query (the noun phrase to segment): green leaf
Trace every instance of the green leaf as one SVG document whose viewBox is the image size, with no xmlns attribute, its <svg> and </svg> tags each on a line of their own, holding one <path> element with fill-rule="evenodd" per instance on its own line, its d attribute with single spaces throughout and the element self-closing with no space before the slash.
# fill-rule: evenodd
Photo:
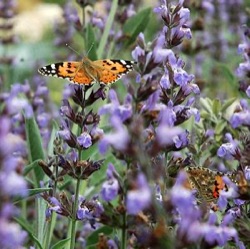
<svg viewBox="0 0 250 249">
<path fill-rule="evenodd" d="M 105 50 L 106 45 L 108 41 L 109 34 L 114 20 L 117 11 L 118 5 L 118 0 L 113 0 L 112 3 L 109 13 L 108 18 L 106 22 L 106 24 L 101 38 L 99 44 L 97 51 L 97 56 L 98 58 L 102 58 L 103 53 Z"/>
<path fill-rule="evenodd" d="M 92 60 L 97 60 L 97 52 L 96 54 L 97 48 L 97 44 L 95 39 L 95 35 L 93 26 L 89 23 L 87 26 L 86 31 L 85 48 L 85 49 L 89 51 L 87 56 Z"/>
<path fill-rule="evenodd" d="M 31 118 L 25 119 L 25 123 L 27 142 L 30 162 L 33 162 L 39 159 L 44 160 L 44 154 L 42 145 L 42 141 L 39 129 L 37 124 L 34 118 L 33 117 Z M 36 209 L 37 213 L 36 226 L 36 235 L 41 244 L 43 244 L 44 234 L 45 220 L 46 202 L 41 198 L 37 198 L 36 201 Z M 35 182 L 35 187 L 39 189 L 40 183 L 40 181 L 44 180 L 44 175 L 45 175 L 41 167 L 36 167 L 34 168 Z"/>
<path fill-rule="evenodd" d="M 86 243 L 87 241 L 86 245 L 88 246 L 98 243 L 99 235 L 101 233 L 105 234 L 103 235 L 108 235 L 112 234 L 113 230 L 113 228 L 108 226 L 104 226 L 91 233 L 89 237 L 88 236 Z"/>
<path fill-rule="evenodd" d="M 212 115 L 205 111 L 200 111 L 200 115 L 202 119 L 209 120 L 211 116 Z"/>
<path fill-rule="evenodd" d="M 37 216 L 36 233 L 38 238 L 41 243 L 44 244 L 45 234 L 46 233 L 45 228 L 45 221 L 46 219 L 45 214 L 47 206 L 47 203 L 41 198 L 36 198 L 36 207 L 37 213 L 36 218 Z"/>
<path fill-rule="evenodd" d="M 231 106 L 236 100 L 238 98 L 231 98 L 231 99 L 224 101 L 226 102 L 222 105 L 221 112 L 225 112 L 227 108 Z"/>
<path fill-rule="evenodd" d="M 225 64 L 221 63 L 216 63 L 218 64 L 217 67 L 216 67 L 219 72 L 219 75 L 224 78 L 227 82 L 227 83 L 231 85 L 235 85 L 235 78 L 234 74 L 233 74 L 231 69 Z"/>
<path fill-rule="evenodd" d="M 51 190 L 51 188 L 37 188 L 35 189 L 30 189 L 29 188 L 28 193 L 25 197 L 21 197 L 19 196 L 14 198 L 14 201 L 15 203 L 25 199 L 32 196 L 45 192 Z"/>
<path fill-rule="evenodd" d="M 70 238 L 66 238 L 66 239 L 61 240 L 52 246 L 51 249 L 61 249 L 65 246 L 67 245 L 70 240 Z"/>
<path fill-rule="evenodd" d="M 221 107 L 221 103 L 219 99 L 216 99 L 213 101 L 212 110 L 215 116 L 216 114 L 216 116 L 220 113 Z"/>
<path fill-rule="evenodd" d="M 210 99 L 208 98 L 200 98 L 200 102 L 202 106 L 203 109 L 209 113 L 212 113 L 212 103 Z"/>
<path fill-rule="evenodd" d="M 37 167 L 41 167 L 38 165 L 38 162 L 41 160 L 39 159 L 32 162 L 32 163 L 26 166 L 25 167 L 23 173 L 24 177 L 25 176 L 33 169 Z"/>
<path fill-rule="evenodd" d="M 30 162 L 33 162 L 39 159 L 44 159 L 44 154 L 42 145 L 42 141 L 39 129 L 36 122 L 34 118 L 33 117 L 31 118 L 25 119 L 25 123 L 27 142 L 28 146 L 29 158 Z M 36 183 L 36 187 L 39 187 L 40 181 L 42 181 L 44 177 L 44 173 L 41 167 L 36 167 L 34 168 Z"/>
<path fill-rule="evenodd" d="M 26 231 L 27 231 L 27 232 L 34 242 L 37 244 L 38 248 L 43 249 L 43 248 L 41 244 L 37 238 L 34 234 L 33 232 L 33 228 L 28 224 L 27 220 L 24 219 L 20 217 L 14 217 L 15 221 Z"/>
<path fill-rule="evenodd" d="M 59 129 L 58 124 L 57 125 L 56 121 L 53 120 L 52 123 L 52 128 L 50 140 L 48 144 L 48 155 L 52 156 L 53 155 L 54 145 L 54 141 L 56 137 L 56 133 Z"/>
<path fill-rule="evenodd" d="M 145 29 L 146 28 L 151 16 L 151 8 L 147 8 L 145 9 L 140 11 L 139 13 L 127 20 L 123 26 L 123 30 L 124 34 L 130 39 L 125 43 L 125 47 L 128 46 L 134 42 L 139 34 L 139 33 L 144 31 Z"/>
<path fill-rule="evenodd" d="M 225 123 L 225 120 L 220 120 L 216 125 L 215 130 L 215 134 L 218 135 L 223 135 L 221 133 L 223 132 L 224 128 L 228 125 L 226 121 Z"/>
</svg>

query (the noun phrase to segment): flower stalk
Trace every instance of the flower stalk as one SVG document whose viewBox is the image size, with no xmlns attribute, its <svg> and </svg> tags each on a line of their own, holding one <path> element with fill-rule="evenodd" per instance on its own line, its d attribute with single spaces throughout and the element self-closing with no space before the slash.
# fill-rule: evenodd
<svg viewBox="0 0 250 249">
<path fill-rule="evenodd" d="M 80 186 L 81 179 L 77 179 L 76 184 L 76 188 L 74 198 L 73 211 L 72 209 L 73 216 L 71 218 L 71 227 L 70 225 L 71 230 L 70 245 L 70 249 L 74 249 L 75 247 L 76 232 L 77 222 L 77 218 L 78 202 Z"/>
</svg>

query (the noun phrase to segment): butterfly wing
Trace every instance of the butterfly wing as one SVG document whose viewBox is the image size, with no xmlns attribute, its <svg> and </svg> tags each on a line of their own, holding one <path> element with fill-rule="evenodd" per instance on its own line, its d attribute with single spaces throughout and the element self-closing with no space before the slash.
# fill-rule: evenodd
<svg viewBox="0 0 250 249">
<path fill-rule="evenodd" d="M 204 200 L 208 202 L 212 202 L 213 200 L 218 198 L 221 190 L 225 188 L 225 183 L 224 185 L 223 178 L 224 174 L 220 172 L 210 170 L 210 169 L 202 167 L 188 167 L 187 166 L 186 171 L 188 175 L 188 179 L 192 188 L 197 190 L 198 198 Z"/>
<path fill-rule="evenodd" d="M 52 76 L 61 78 L 66 79 L 73 83 L 87 85 L 89 85 L 95 82 L 99 82 L 101 84 L 110 84 L 115 82 L 130 71 L 133 70 L 133 64 L 136 63 L 132 61 L 118 60 L 111 60 L 109 59 L 92 61 L 85 57 L 81 62 L 64 62 L 48 65 L 39 69 L 38 72 L 43 75 L 48 76 Z"/>
<path fill-rule="evenodd" d="M 83 63 L 81 62 L 71 61 L 73 62 L 65 62 L 57 63 L 49 65 L 43 67 L 38 70 L 39 73 L 45 76 L 52 76 L 60 78 L 66 79 L 73 83 L 80 84 L 88 85 L 92 83 L 96 81 L 87 74 L 86 73 L 83 66 L 82 67 Z"/>
<path fill-rule="evenodd" d="M 124 75 L 133 70 L 133 65 L 137 62 L 132 61 L 118 60 L 114 60 L 106 59 L 104 60 L 97 60 L 92 62 L 92 66 L 95 67 L 98 72 L 98 79 L 99 83 L 104 84 L 110 84 L 115 82 L 121 78 Z"/>
</svg>

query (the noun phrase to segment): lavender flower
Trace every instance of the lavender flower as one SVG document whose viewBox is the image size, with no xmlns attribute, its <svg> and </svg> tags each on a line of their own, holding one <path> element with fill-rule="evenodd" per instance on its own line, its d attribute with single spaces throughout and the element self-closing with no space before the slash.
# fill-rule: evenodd
<svg viewBox="0 0 250 249">
<path fill-rule="evenodd" d="M 24 243 L 27 236 L 27 233 L 20 228 L 20 226 L 15 223 L 7 221 L 7 220 L 1 218 L 0 221 L 0 239 L 1 237 L 0 243 L 0 247 L 3 248 L 21 248 L 21 247 Z"/>
<path fill-rule="evenodd" d="M 238 53 L 243 55 L 245 62 L 240 63 L 238 67 L 236 72 L 239 77 L 244 79 L 244 77 L 247 84 L 247 79 L 249 79 L 250 65 L 250 59 L 249 52 L 248 52 L 250 48 L 250 41 L 249 28 L 246 26 L 244 26 L 245 31 L 243 39 L 244 39 L 243 43 L 238 45 Z M 246 90 L 245 88 L 247 95 L 249 91 L 249 89 L 248 91 L 249 86 Z M 241 85 L 243 83 L 242 81 Z M 249 95 L 248 96 L 249 98 Z"/>
<path fill-rule="evenodd" d="M 232 138 L 231 134 L 227 134 L 226 137 L 229 142 L 221 145 L 218 150 L 217 153 L 218 156 L 224 158 L 228 160 L 233 160 L 237 152 L 237 142 Z"/>
<path fill-rule="evenodd" d="M 27 236 L 26 232 L 22 230 L 20 226 L 12 221 L 12 216 L 17 215 L 17 211 L 11 203 L 9 203 L 12 197 L 19 196 L 27 196 L 27 184 L 25 180 L 18 172 L 18 168 L 23 169 L 25 163 L 22 157 L 26 155 L 24 148 L 24 142 L 20 136 L 12 133 L 12 124 L 10 119 L 6 115 L 2 115 L 0 119 L 0 137 L 1 141 L 0 152 L 0 174 L 1 200 L 0 221 L 1 225 L 0 234 L 0 246 L 3 248 L 17 248 L 21 247 L 24 243 Z"/>
<path fill-rule="evenodd" d="M 92 142 L 91 137 L 88 133 L 84 132 L 78 137 L 77 136 L 77 141 L 81 147 L 86 148 L 90 147 L 92 144 Z"/>
<path fill-rule="evenodd" d="M 127 147 L 130 139 L 129 136 L 128 132 L 121 122 L 120 118 L 113 116 L 111 119 L 111 123 L 115 129 L 116 130 L 114 133 L 110 134 L 104 135 L 100 141 L 99 146 L 99 150 L 101 154 L 102 154 L 106 153 L 109 146 L 111 146 L 120 151 L 124 151 Z"/>
<path fill-rule="evenodd" d="M 148 207 L 150 207 L 149 206 L 151 202 L 151 190 L 144 175 L 143 174 L 139 174 L 137 177 L 136 184 L 136 189 L 128 191 L 127 195 L 126 204 L 127 212 L 130 214 L 136 215 L 137 214 L 141 211 Z"/>
<path fill-rule="evenodd" d="M 119 189 L 119 184 L 117 179 L 115 178 L 114 173 L 116 173 L 117 174 L 113 165 L 111 164 L 109 164 L 107 171 L 107 181 L 104 182 L 102 186 L 101 195 L 103 200 L 107 201 L 111 201 L 115 199 L 117 197 Z"/>
<path fill-rule="evenodd" d="M 210 245 L 215 245 L 224 246 L 228 241 L 232 239 L 237 243 L 239 242 L 237 232 L 235 228 L 228 227 L 228 224 L 224 223 L 223 226 L 215 226 L 216 217 L 214 216 L 210 217 L 207 223 L 201 221 L 201 213 L 199 209 L 194 205 L 194 198 L 191 192 L 183 187 L 185 183 L 186 179 L 186 174 L 180 173 L 177 179 L 176 185 L 173 188 L 171 194 L 171 200 L 174 206 L 176 207 L 180 217 L 177 221 L 179 225 L 178 232 L 178 236 L 183 239 L 184 238 L 191 242 L 196 242 L 202 238 Z M 179 244 L 181 245 L 181 241 Z"/>
<path fill-rule="evenodd" d="M 247 100 L 240 100 L 241 110 L 236 112 L 232 115 L 230 119 L 230 123 L 233 128 L 236 128 L 242 125 L 247 126 L 249 126 L 250 124 L 250 110 L 247 102 L 245 101 Z"/>
<path fill-rule="evenodd" d="M 109 97 L 111 101 L 111 103 L 105 105 L 99 109 L 99 115 L 101 115 L 109 113 L 110 115 L 114 115 L 120 118 L 122 122 L 123 122 L 132 116 L 132 108 L 131 103 L 132 99 L 131 95 L 128 94 L 125 99 L 123 105 L 120 105 L 118 98 L 115 91 L 112 88 L 109 92 Z"/>
</svg>

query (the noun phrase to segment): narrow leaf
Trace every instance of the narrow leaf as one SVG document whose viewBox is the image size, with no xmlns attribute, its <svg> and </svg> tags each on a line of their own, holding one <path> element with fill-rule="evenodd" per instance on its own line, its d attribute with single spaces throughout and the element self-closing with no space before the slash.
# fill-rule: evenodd
<svg viewBox="0 0 250 249">
<path fill-rule="evenodd" d="M 66 239 L 61 240 L 52 246 L 51 249 L 61 249 L 65 246 L 67 245 L 70 240 L 70 238 L 66 238 Z"/>
<path fill-rule="evenodd" d="M 50 140 L 48 144 L 48 155 L 51 156 L 53 155 L 54 141 L 56 137 L 56 133 L 59 129 L 58 124 L 53 120 L 52 124 L 52 128 Z"/>
<path fill-rule="evenodd" d="M 215 116 L 216 115 L 217 116 L 221 110 L 221 103 L 219 99 L 216 99 L 213 101 L 212 110 Z"/>
<path fill-rule="evenodd" d="M 14 217 L 15 221 L 26 231 L 27 231 L 27 232 L 34 242 L 37 244 L 38 248 L 43 249 L 42 245 L 41 244 L 37 238 L 34 234 L 33 232 L 33 228 L 27 223 L 27 221 L 20 217 Z"/>
<path fill-rule="evenodd" d="M 105 235 L 109 235 L 113 232 L 113 228 L 112 228 L 108 226 L 104 226 L 91 233 L 91 235 L 87 238 L 87 242 L 86 245 L 88 246 L 98 243 L 99 234 L 101 233 Z"/>
<path fill-rule="evenodd" d="M 97 60 L 97 52 L 96 54 L 97 48 L 97 44 L 95 39 L 95 35 L 93 26 L 89 23 L 87 26 L 86 31 L 86 38 L 85 42 L 86 42 L 85 48 L 88 52 L 89 51 L 87 56 L 92 60 Z"/>
<path fill-rule="evenodd" d="M 30 189 L 28 190 L 28 194 L 24 197 L 19 196 L 14 198 L 14 203 L 21 201 L 29 197 L 34 196 L 41 193 L 51 190 L 51 188 L 39 188 L 35 189 Z"/>
<path fill-rule="evenodd" d="M 224 104 L 222 105 L 221 112 L 225 112 L 227 108 L 231 106 L 236 100 L 236 98 L 233 98 L 226 100 Z"/>
<path fill-rule="evenodd" d="M 145 29 L 146 28 L 151 16 L 151 8 L 147 8 L 145 9 L 140 11 L 139 13 L 127 20 L 123 27 L 123 31 L 128 38 L 129 36 L 129 40 L 125 43 L 125 46 L 128 46 L 134 42 L 139 34 L 139 33 L 144 31 Z"/>
<path fill-rule="evenodd" d="M 39 159 L 34 161 L 33 162 L 26 166 L 25 167 L 23 173 L 24 177 L 25 176 L 33 169 L 37 167 L 41 167 L 38 165 L 38 162 L 41 160 Z"/>
<path fill-rule="evenodd" d="M 29 159 L 31 163 L 39 159 L 44 159 L 44 154 L 42 145 L 42 141 L 39 129 L 36 122 L 34 118 L 25 119 L 26 134 L 28 147 L 29 155 Z M 44 176 L 44 174 L 43 170 L 39 167 L 35 167 L 34 169 L 36 182 L 36 187 L 39 187 L 40 181 L 42 181 Z"/>
</svg>

